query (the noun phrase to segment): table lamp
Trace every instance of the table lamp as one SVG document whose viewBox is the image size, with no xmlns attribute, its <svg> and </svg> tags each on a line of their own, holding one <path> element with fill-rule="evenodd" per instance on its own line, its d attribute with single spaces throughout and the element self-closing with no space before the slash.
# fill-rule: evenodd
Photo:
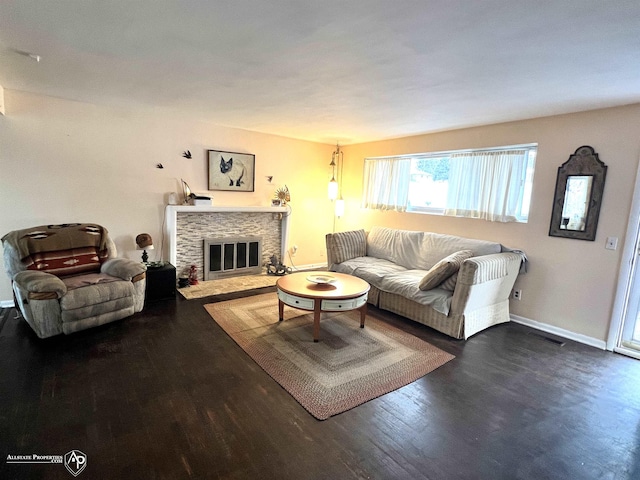
<svg viewBox="0 0 640 480">
<path fill-rule="evenodd" d="M 142 262 L 147 264 L 148 258 L 147 250 L 153 250 L 154 248 L 152 238 L 149 234 L 145 233 L 140 233 L 142 234 L 137 235 L 136 240 L 137 250 L 143 250 L 142 257 Z"/>
</svg>

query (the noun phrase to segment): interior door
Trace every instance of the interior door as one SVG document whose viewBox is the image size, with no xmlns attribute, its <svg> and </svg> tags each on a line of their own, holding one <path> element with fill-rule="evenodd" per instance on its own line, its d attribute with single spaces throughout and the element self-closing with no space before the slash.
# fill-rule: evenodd
<svg viewBox="0 0 640 480">
<path fill-rule="evenodd" d="M 632 270 L 629 294 L 629 299 L 624 316 L 623 324 L 617 350 L 640 359 L 640 269 L 638 265 L 640 258 L 640 247 L 636 246 L 634 265 Z"/>
<path fill-rule="evenodd" d="M 640 296 L 640 161 L 637 169 L 631 209 L 629 215 L 623 248 L 617 285 L 606 348 L 610 350 L 640 359 Z"/>
</svg>

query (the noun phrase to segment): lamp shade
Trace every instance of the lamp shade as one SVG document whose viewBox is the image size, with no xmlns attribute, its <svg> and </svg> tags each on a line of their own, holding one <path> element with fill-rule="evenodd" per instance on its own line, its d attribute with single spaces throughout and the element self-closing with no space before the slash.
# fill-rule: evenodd
<svg viewBox="0 0 640 480">
<path fill-rule="evenodd" d="M 328 185 L 328 195 L 329 199 L 333 201 L 337 198 L 338 194 L 338 184 L 334 177 L 332 178 Z"/>
<path fill-rule="evenodd" d="M 345 211 L 345 202 L 342 198 L 337 200 L 336 199 L 335 208 L 335 216 L 339 218 L 343 216 Z"/>
<path fill-rule="evenodd" d="M 148 234 L 146 233 L 142 233 L 138 235 L 137 235 L 136 239 L 135 239 L 137 247 L 137 249 L 141 250 L 145 249 L 149 250 L 154 249 L 152 237 Z"/>
</svg>

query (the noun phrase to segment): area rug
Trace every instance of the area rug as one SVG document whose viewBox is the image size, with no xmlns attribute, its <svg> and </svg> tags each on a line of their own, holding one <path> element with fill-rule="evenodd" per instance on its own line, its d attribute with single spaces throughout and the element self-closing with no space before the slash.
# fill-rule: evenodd
<svg viewBox="0 0 640 480">
<path fill-rule="evenodd" d="M 366 318 L 365 328 L 360 329 L 360 312 L 324 312 L 321 318 L 319 342 L 314 343 L 312 338 L 313 314 L 285 306 L 283 323 L 278 321 L 278 302 L 276 292 L 205 305 L 206 310 L 233 340 L 262 368 L 287 391 L 312 415 L 321 421 L 411 383 L 442 365 L 455 357 L 422 340 L 390 325 L 370 314 Z"/>
</svg>

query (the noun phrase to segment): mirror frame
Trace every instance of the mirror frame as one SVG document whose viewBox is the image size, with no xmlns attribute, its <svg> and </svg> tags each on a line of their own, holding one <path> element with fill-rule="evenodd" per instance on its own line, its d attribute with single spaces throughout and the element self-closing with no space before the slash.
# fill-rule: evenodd
<svg viewBox="0 0 640 480">
<path fill-rule="evenodd" d="M 595 240 L 606 175 L 607 167 L 599 158 L 591 146 L 581 146 L 558 169 L 549 234 L 551 236 L 593 241 Z M 584 231 L 560 229 L 568 177 L 577 176 L 592 176 L 593 180 Z"/>
</svg>

